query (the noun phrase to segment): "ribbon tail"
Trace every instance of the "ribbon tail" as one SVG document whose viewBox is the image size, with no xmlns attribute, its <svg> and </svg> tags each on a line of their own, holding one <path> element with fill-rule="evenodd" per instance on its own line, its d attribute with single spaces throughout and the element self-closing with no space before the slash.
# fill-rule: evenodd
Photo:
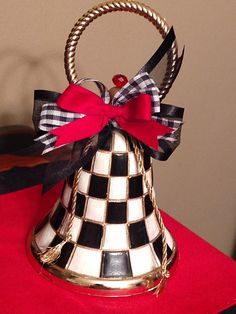
<svg viewBox="0 0 236 314">
<path fill-rule="evenodd" d="M 54 147 L 57 147 L 75 142 L 89 137 L 99 133 L 105 126 L 109 120 L 105 117 L 99 116 L 93 116 L 91 115 L 74 121 L 65 125 L 52 130 L 48 133 L 58 136 L 55 144 Z"/>
<path fill-rule="evenodd" d="M 103 107 L 104 103 L 102 99 L 99 96 L 87 89 L 72 83 L 69 86 L 58 99 L 57 102 L 58 107 L 59 107 L 64 110 L 71 112 L 75 112 L 80 114 L 93 115 L 100 115 L 103 111 Z"/>
<path fill-rule="evenodd" d="M 119 123 L 120 127 L 133 136 L 142 142 L 146 145 L 156 150 L 158 150 L 158 136 L 159 136 L 173 132 L 173 129 L 169 127 L 160 124 L 152 120 L 150 121 L 139 121 L 141 120 L 133 122 L 127 121 L 119 121 Z"/>
</svg>

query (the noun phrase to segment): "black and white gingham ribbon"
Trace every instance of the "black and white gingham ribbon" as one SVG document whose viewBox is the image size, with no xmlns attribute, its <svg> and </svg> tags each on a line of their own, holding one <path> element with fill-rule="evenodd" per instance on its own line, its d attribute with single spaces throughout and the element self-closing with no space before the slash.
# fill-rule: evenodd
<svg viewBox="0 0 236 314">
<path fill-rule="evenodd" d="M 160 112 L 160 105 L 159 90 L 156 85 L 154 81 L 149 75 L 147 72 L 143 72 L 145 73 L 140 73 L 138 74 L 129 81 L 122 89 L 117 92 L 113 98 L 112 104 L 115 105 L 121 105 L 125 103 L 129 100 L 136 97 L 141 94 L 148 94 L 151 96 L 152 106 L 152 114 Z"/>
<path fill-rule="evenodd" d="M 175 121 L 160 117 L 156 117 L 154 114 L 160 113 L 160 106 L 159 91 L 154 81 L 147 72 L 137 74 L 134 78 L 133 78 L 121 89 L 116 93 L 112 101 L 111 101 L 109 93 L 106 87 L 100 82 L 96 80 L 85 78 L 77 82 L 78 86 L 87 81 L 95 82 L 99 88 L 101 96 L 105 103 L 108 104 L 111 102 L 112 106 L 117 106 L 125 104 L 129 100 L 136 97 L 141 94 L 149 94 L 151 97 L 153 119 L 161 124 L 172 127 L 175 132 L 182 123 L 176 119 Z M 47 103 L 43 105 L 40 116 L 39 129 L 45 132 L 49 132 L 51 130 L 69 123 L 77 119 L 83 118 L 86 115 L 65 111 L 60 108 L 54 103 Z M 47 133 L 35 139 L 37 141 L 41 141 L 45 146 L 43 153 L 44 154 L 54 149 L 54 145 L 57 137 L 49 133 Z M 164 138 L 168 141 L 172 142 L 175 141 L 175 136 L 171 134 L 158 137 L 158 139 Z"/>
</svg>

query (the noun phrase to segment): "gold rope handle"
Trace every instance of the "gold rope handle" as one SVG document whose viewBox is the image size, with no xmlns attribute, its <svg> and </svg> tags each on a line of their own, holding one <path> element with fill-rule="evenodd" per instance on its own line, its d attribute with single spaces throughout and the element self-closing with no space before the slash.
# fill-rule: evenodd
<svg viewBox="0 0 236 314">
<path fill-rule="evenodd" d="M 137 1 L 129 0 L 124 1 L 118 0 L 116 1 L 108 1 L 100 4 L 96 6 L 83 15 L 77 22 L 74 26 L 70 33 L 66 44 L 64 57 L 65 63 L 65 69 L 68 81 L 75 83 L 78 81 L 78 77 L 75 66 L 75 58 L 76 48 L 79 40 L 81 36 L 84 31 L 96 18 L 111 12 L 121 11 L 126 12 L 132 12 L 144 17 L 154 25 L 161 35 L 164 40 L 170 28 L 166 22 L 159 14 L 149 7 L 144 4 Z M 166 95 L 171 87 L 173 81 L 177 58 L 178 58 L 178 53 L 177 42 L 175 41 L 167 54 L 167 63 L 166 72 L 162 83 L 161 83 L 159 88 L 160 92 L 160 99 L 163 99 Z"/>
</svg>

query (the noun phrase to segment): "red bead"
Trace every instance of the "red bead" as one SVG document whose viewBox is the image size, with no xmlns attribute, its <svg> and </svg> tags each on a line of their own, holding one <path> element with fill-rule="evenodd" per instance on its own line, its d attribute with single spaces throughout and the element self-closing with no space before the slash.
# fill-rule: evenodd
<svg viewBox="0 0 236 314">
<path fill-rule="evenodd" d="M 127 77 L 121 74 L 116 74 L 118 75 L 113 76 L 112 80 L 116 87 L 121 88 L 125 85 L 128 81 Z"/>
</svg>

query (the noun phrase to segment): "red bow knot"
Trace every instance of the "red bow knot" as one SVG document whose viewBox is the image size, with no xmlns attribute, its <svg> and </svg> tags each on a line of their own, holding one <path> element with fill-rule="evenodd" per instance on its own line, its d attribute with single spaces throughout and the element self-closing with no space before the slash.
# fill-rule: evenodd
<svg viewBox="0 0 236 314">
<path fill-rule="evenodd" d="M 115 120 L 119 118 L 120 117 L 125 115 L 125 111 L 124 109 L 126 108 L 122 107 L 116 106 L 117 107 L 109 105 L 108 104 L 107 109 L 104 113 L 105 117 L 106 115 L 109 119 L 113 119 Z"/>
<path fill-rule="evenodd" d="M 97 134 L 107 125 L 110 120 L 114 120 L 118 123 L 119 127 L 145 144 L 156 150 L 158 149 L 158 136 L 173 132 L 173 129 L 160 124 L 153 120 L 151 114 L 151 97 L 147 94 L 141 94 L 137 97 L 128 101 L 122 106 L 118 106 L 108 105 L 104 103 L 103 99 L 92 92 L 82 87 L 75 84 L 71 84 L 60 97 L 57 102 L 57 105 L 64 110 L 85 115 L 85 117 L 77 119 L 60 127 L 54 129 L 48 132 L 57 136 L 56 147 L 74 142 Z"/>
</svg>

